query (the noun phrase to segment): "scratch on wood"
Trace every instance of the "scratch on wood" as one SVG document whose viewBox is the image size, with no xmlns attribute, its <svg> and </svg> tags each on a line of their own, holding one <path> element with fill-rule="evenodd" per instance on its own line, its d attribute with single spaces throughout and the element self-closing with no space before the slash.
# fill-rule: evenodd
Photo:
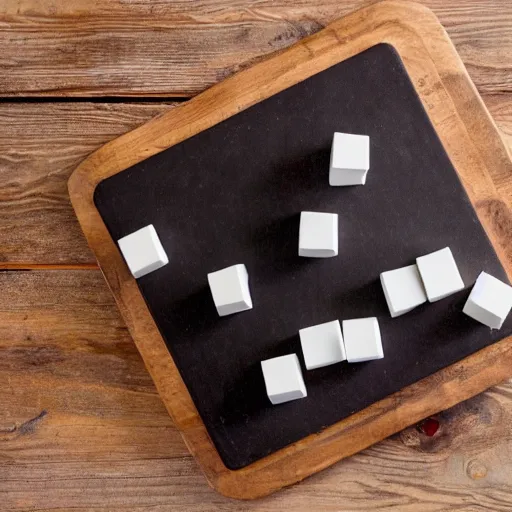
<svg viewBox="0 0 512 512">
<path fill-rule="evenodd" d="M 11 427 L 0 429 L 0 432 L 13 433 L 18 433 L 22 435 L 30 434 L 34 432 L 38 424 L 49 412 L 43 409 L 40 414 L 35 417 L 24 422 L 19 425 L 15 425 Z"/>
<path fill-rule="evenodd" d="M 21 424 L 17 429 L 20 434 L 29 434 L 34 432 L 38 424 L 48 413 L 46 410 L 42 410 L 40 414 L 37 416 Z"/>
</svg>

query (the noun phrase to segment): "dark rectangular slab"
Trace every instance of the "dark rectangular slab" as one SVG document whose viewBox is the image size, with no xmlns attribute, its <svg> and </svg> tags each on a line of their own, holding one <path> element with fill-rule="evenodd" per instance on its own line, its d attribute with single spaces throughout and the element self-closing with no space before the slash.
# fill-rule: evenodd
<svg viewBox="0 0 512 512">
<path fill-rule="evenodd" d="M 165 268 L 139 279 L 139 286 L 207 428 L 226 466 L 238 469 L 293 442 L 322 429 L 512 333 L 512 317 L 500 332 L 493 332 L 460 313 L 468 290 L 433 304 L 427 304 L 400 318 L 390 319 L 379 281 L 380 272 L 413 263 L 418 256 L 450 245 L 468 289 L 482 269 L 506 282 L 506 275 L 393 47 L 381 44 L 339 64 L 99 184 L 94 200 L 114 240 L 150 223 L 154 224 L 171 261 Z M 306 372 L 297 335 L 299 328 L 332 320 L 378 315 L 386 358 L 382 360 L 350 365 L 346 363 Z M 329 187 L 328 183 L 329 154 L 333 131 L 368 134 L 371 138 L 371 167 L 365 187 Z M 292 352 L 300 355 L 309 397 L 275 407 L 267 400 L 259 363 L 263 359 Z M 207 285 L 206 273 L 237 263 L 245 263 L 249 271 L 254 310 L 219 319 Z M 339 213 L 339 256 L 318 261 L 297 257 L 299 214 L 303 209 Z"/>
</svg>

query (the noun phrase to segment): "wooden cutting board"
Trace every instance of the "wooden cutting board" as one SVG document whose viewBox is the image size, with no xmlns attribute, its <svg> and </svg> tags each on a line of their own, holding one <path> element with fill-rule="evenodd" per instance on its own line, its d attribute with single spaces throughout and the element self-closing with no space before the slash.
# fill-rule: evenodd
<svg viewBox="0 0 512 512">
<path fill-rule="evenodd" d="M 387 43 L 397 51 L 434 128 L 456 171 L 506 273 L 511 276 L 511 262 L 505 250 L 507 242 L 489 214 L 489 205 L 498 198 L 488 172 L 490 166 L 510 172 L 512 167 L 508 153 L 491 119 L 444 30 L 430 10 L 412 3 L 391 1 L 379 3 L 356 12 L 330 25 L 319 33 L 220 83 L 185 104 L 104 146 L 79 166 L 69 181 L 70 196 L 82 228 L 104 274 L 140 352 L 172 417 L 211 485 L 225 495 L 240 498 L 256 498 L 298 481 L 430 415 L 468 398 L 512 375 L 512 345 L 509 338 L 497 342 L 411 385 L 322 430 L 318 431 L 237 470 L 229 469 L 219 454 L 196 407 L 136 281 L 131 277 L 95 201 L 95 190 L 101 182 L 181 142 L 290 87 L 381 43 Z"/>
</svg>

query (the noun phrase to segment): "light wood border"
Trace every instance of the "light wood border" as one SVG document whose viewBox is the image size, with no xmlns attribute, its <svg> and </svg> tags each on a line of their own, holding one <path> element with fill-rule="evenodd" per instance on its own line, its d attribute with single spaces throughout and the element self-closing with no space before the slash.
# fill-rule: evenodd
<svg viewBox="0 0 512 512">
<path fill-rule="evenodd" d="M 501 201 L 487 171 L 491 166 L 505 172 L 512 172 L 510 156 L 492 120 L 445 31 L 431 11 L 417 4 L 391 0 L 369 6 L 333 23 L 320 32 L 223 81 L 186 103 L 107 144 L 92 155 L 77 168 L 69 180 L 70 197 L 83 230 L 102 270 L 137 346 L 170 414 L 211 485 L 225 496 L 246 499 L 259 497 L 296 482 L 395 433 L 427 416 L 452 406 L 512 376 L 512 338 L 504 339 L 322 431 L 308 437 L 240 470 L 232 471 L 225 467 L 212 442 L 134 280 L 130 275 L 93 202 L 94 189 L 99 182 L 218 123 L 242 110 L 378 43 L 389 43 L 398 51 L 432 122 L 464 185 L 481 221 L 510 278 L 512 267 L 506 249 L 508 241 L 503 239 L 488 207 L 490 201 Z"/>
</svg>

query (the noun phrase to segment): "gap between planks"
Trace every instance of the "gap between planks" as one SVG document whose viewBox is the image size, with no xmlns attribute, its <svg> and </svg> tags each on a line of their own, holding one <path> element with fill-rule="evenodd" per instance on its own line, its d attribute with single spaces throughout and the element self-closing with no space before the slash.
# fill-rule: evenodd
<svg viewBox="0 0 512 512">
<path fill-rule="evenodd" d="M 0 95 L 0 104 L 5 103 L 11 104 L 28 103 L 34 104 L 41 103 L 138 103 L 156 103 L 160 104 L 185 102 L 192 97 L 185 94 L 181 96 L 144 96 L 127 96 L 123 95 L 105 96 L 84 96 L 80 97 L 68 96 L 45 96 L 47 97 L 25 95 L 21 96 L 12 96 Z"/>
<path fill-rule="evenodd" d="M 0 263 L 0 272 L 36 270 L 38 271 L 45 270 L 99 270 L 97 263 L 62 264 L 48 264 L 26 263 L 13 263 L 7 262 L 5 263 Z"/>
</svg>

